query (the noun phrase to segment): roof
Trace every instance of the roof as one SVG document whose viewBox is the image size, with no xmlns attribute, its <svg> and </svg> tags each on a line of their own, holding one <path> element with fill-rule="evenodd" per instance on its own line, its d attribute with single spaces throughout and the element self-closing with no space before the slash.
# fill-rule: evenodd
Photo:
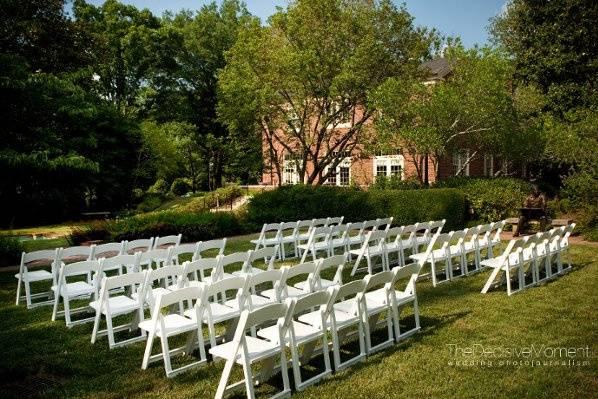
<svg viewBox="0 0 598 399">
<path fill-rule="evenodd" d="M 428 70 L 430 74 L 429 79 L 434 80 L 439 80 L 443 79 L 452 72 L 452 68 L 449 63 L 447 59 L 443 57 L 439 57 L 422 63 L 421 68 Z"/>
</svg>

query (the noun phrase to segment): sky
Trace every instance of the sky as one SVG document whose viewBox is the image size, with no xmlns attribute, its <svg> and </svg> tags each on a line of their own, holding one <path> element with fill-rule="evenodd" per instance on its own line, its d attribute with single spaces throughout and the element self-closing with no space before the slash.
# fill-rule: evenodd
<svg viewBox="0 0 598 399">
<path fill-rule="evenodd" d="M 475 44 L 483 44 L 488 42 L 487 26 L 490 18 L 498 14 L 503 8 L 507 0 L 404 0 L 408 10 L 414 17 L 417 25 L 437 28 L 442 34 L 452 36 L 460 36 L 465 47 L 471 47 Z M 132 4 L 140 8 L 149 8 L 154 14 L 161 15 L 165 10 L 178 11 L 182 9 L 196 10 L 213 0 L 119 0 L 125 3 Z M 258 16 L 264 21 L 275 11 L 275 6 L 283 6 L 287 5 L 287 0 L 244 0 L 251 13 Z M 103 0 L 87 0 L 94 5 L 103 4 Z M 403 3 L 403 0 L 397 0 L 397 4 Z"/>
</svg>

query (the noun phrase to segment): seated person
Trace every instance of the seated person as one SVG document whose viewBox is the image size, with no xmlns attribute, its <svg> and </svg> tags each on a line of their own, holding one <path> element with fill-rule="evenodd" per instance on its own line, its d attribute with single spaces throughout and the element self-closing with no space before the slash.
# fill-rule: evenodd
<svg viewBox="0 0 598 399">
<path fill-rule="evenodd" d="M 546 200 L 545 195 L 541 193 L 539 188 L 537 184 L 533 184 L 532 193 L 526 198 L 523 204 L 523 208 L 534 208 L 541 209 L 544 214 L 546 210 Z M 524 213 L 522 213 L 519 218 L 517 229 L 514 235 L 515 237 L 519 236 L 525 225 L 528 221 L 528 216 Z M 542 216 L 541 221 L 541 229 L 544 229 L 545 216 Z"/>
</svg>

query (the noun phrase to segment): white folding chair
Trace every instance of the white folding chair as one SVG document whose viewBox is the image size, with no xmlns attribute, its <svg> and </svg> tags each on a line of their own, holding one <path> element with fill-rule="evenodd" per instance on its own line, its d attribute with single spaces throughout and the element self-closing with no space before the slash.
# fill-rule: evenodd
<svg viewBox="0 0 598 399">
<path fill-rule="evenodd" d="M 312 282 L 313 286 L 313 290 L 324 290 L 332 286 L 342 285 L 342 273 L 346 260 L 345 255 L 335 255 L 327 258 L 316 260 L 316 268 L 312 279 L 303 281 L 294 285 L 297 288 L 304 290 L 308 289 L 307 285 Z M 334 271 L 332 279 L 323 278 L 322 275 L 328 273 L 328 269 Z"/>
<path fill-rule="evenodd" d="M 163 359 L 166 376 L 170 378 L 180 373 L 203 364 L 207 361 L 204 345 L 200 311 L 201 307 L 202 287 L 186 287 L 178 290 L 161 294 L 157 299 L 152 311 L 152 318 L 139 323 L 139 328 L 147 332 L 148 337 L 142 364 L 142 369 L 146 369 L 151 362 Z M 195 348 L 199 350 L 199 359 L 173 370 L 171 363 L 171 356 L 181 353 L 191 355 Z M 193 319 L 172 312 L 172 305 L 184 302 L 195 302 L 195 306 L 186 312 L 193 312 Z M 182 334 L 189 334 L 185 345 L 175 349 L 169 349 L 168 338 Z M 153 341 L 157 336 L 161 341 L 161 353 L 152 355 Z"/>
<path fill-rule="evenodd" d="M 576 225 L 575 223 L 570 223 L 566 228 L 563 237 L 558 241 L 557 264 L 561 266 L 558 272 L 559 274 L 570 271 L 572 267 L 571 258 L 569 254 L 569 239 Z M 562 265 L 562 255 L 567 252 L 567 267 L 563 268 Z"/>
<path fill-rule="evenodd" d="M 148 269 L 146 275 L 146 280 L 143 291 L 145 303 L 149 306 L 150 309 L 153 309 L 158 297 L 163 294 L 179 289 L 181 285 L 180 281 L 184 278 L 185 269 L 176 265 L 171 265 L 155 269 Z M 138 299 L 138 294 L 133 292 L 132 296 L 134 299 Z"/>
<path fill-rule="evenodd" d="M 282 298 L 293 297 L 300 297 L 314 291 L 314 273 L 316 272 L 317 264 L 316 262 L 304 262 L 306 263 L 301 263 L 292 267 L 283 267 L 287 269 L 285 273 L 283 274 L 281 282 L 282 292 Z M 274 290 L 265 290 L 260 294 L 271 299 L 275 298 L 277 294 Z M 295 283 L 295 286 L 291 285 L 294 281 L 300 280 L 302 281 Z M 297 288 L 297 286 L 301 287 L 303 288 Z"/>
<path fill-rule="evenodd" d="M 248 256 L 247 261 L 243 265 L 241 270 L 232 272 L 233 275 L 254 275 L 262 273 L 265 271 L 274 269 L 274 262 L 277 256 L 278 252 L 278 245 L 272 247 L 265 247 L 258 250 L 250 250 Z M 265 270 L 254 266 L 259 261 L 263 262 L 266 267 Z"/>
<path fill-rule="evenodd" d="M 453 232 L 447 233 L 435 234 L 427 245 L 427 248 L 425 252 L 410 255 L 410 259 L 414 260 L 423 266 L 427 263 L 430 263 L 430 270 L 433 286 L 435 286 L 440 283 L 450 281 L 452 277 L 452 256 L 450 249 Z M 438 279 L 437 263 L 444 261 L 444 268 L 445 278 L 441 280 Z"/>
<path fill-rule="evenodd" d="M 119 275 L 122 275 L 124 273 L 138 272 L 140 269 L 141 253 L 139 252 L 133 255 L 124 254 L 104 259 L 103 263 L 102 272 L 107 275 L 110 272 L 115 272 Z"/>
<path fill-rule="evenodd" d="M 115 332 L 126 330 L 133 332 L 138 328 L 139 323 L 144 320 L 144 306 L 143 301 L 146 277 L 146 272 L 137 272 L 103 278 L 99 295 L 95 301 L 90 302 L 89 306 L 95 310 L 95 318 L 91 341 L 92 344 L 96 342 L 98 336 L 107 335 L 110 349 L 121 346 L 140 341 L 145 339 L 146 335 L 143 329 L 140 336 L 118 341 L 115 340 Z M 119 325 L 121 326 L 113 326 L 113 318 L 122 316 L 133 313 L 133 318 L 130 323 Z M 102 314 L 105 318 L 106 322 L 106 330 L 99 330 Z M 132 293 L 137 293 L 137 298 L 132 297 Z M 117 291 L 116 295 L 112 294 Z"/>
<path fill-rule="evenodd" d="M 125 241 L 120 242 L 116 242 L 100 244 L 96 245 L 94 253 L 94 259 L 98 259 L 103 258 L 107 259 L 116 256 L 125 254 Z"/>
<path fill-rule="evenodd" d="M 368 274 L 373 274 L 374 265 L 373 260 L 378 257 L 381 259 L 382 270 L 388 270 L 388 266 L 386 262 L 386 249 L 385 242 L 387 233 L 383 230 L 373 230 L 368 233 L 360 249 L 348 251 L 352 255 L 356 255 L 357 259 L 354 264 L 351 272 L 351 276 L 354 276 L 359 269 L 358 268 L 363 258 L 365 258 L 367 263 L 367 268 Z"/>
<path fill-rule="evenodd" d="M 210 344 L 213 349 L 218 341 L 223 337 L 217 337 L 215 326 L 216 324 L 228 322 L 227 330 L 223 336 L 228 341 L 231 325 L 239 316 L 241 311 L 247 308 L 247 302 L 249 278 L 235 276 L 224 280 L 219 280 L 204 288 L 202 300 L 200 303 L 200 314 L 202 323 L 207 323 L 210 339 Z M 216 297 L 222 293 L 230 292 L 231 291 L 235 292 L 231 299 L 220 303 L 211 299 Z M 186 317 L 194 318 L 196 313 L 194 309 L 184 311 Z"/>
<path fill-rule="evenodd" d="M 218 272 L 217 279 L 224 279 L 229 278 L 234 276 L 233 271 L 241 272 L 248 269 L 248 265 L 249 259 L 251 254 L 249 250 L 245 252 L 236 252 L 231 254 L 219 256 Z"/>
<path fill-rule="evenodd" d="M 152 249 L 166 249 L 170 247 L 175 247 L 180 244 L 182 237 L 182 233 L 177 235 L 172 235 L 161 237 L 154 237 L 153 245 Z"/>
<path fill-rule="evenodd" d="M 310 220 L 301 220 L 297 222 L 297 233 L 295 238 L 296 246 L 305 242 L 309 239 L 310 234 L 316 220 L 315 218 Z M 300 255 L 299 250 L 298 252 L 298 258 Z"/>
<path fill-rule="evenodd" d="M 71 263 L 63 264 L 60 269 L 56 285 L 52 286 L 54 294 L 54 304 L 52 316 L 52 321 L 56 321 L 58 315 L 65 316 L 66 327 L 70 328 L 75 325 L 93 321 L 94 317 L 72 321 L 71 316 L 77 313 L 85 312 L 90 310 L 89 302 L 82 307 L 71 309 L 70 302 L 77 299 L 88 300 L 90 297 L 95 299 L 98 293 L 100 276 L 98 274 L 104 259 L 98 261 L 94 260 L 88 260 Z M 63 311 L 58 310 L 60 299 L 62 299 L 64 307 Z M 81 276 L 86 278 L 82 281 Z"/>
<path fill-rule="evenodd" d="M 487 293 L 491 287 L 497 283 L 497 278 L 500 272 L 504 272 L 507 286 L 507 291 L 508 295 L 525 289 L 525 275 L 523 265 L 523 248 L 527 245 L 528 237 L 517 240 L 511 240 L 501 255 L 493 258 L 482 261 L 482 265 L 493 269 L 493 270 L 483 288 L 481 293 Z M 519 285 L 519 290 L 511 290 L 511 277 L 513 272 L 517 273 Z M 531 254 L 530 250 L 527 254 Z"/>
<path fill-rule="evenodd" d="M 293 319 L 290 324 L 288 339 L 285 339 L 286 346 L 290 349 L 295 385 L 297 391 L 302 391 L 307 387 L 316 383 L 332 373 L 328 348 L 327 329 L 329 314 L 337 291 L 338 287 L 331 287 L 329 290 L 316 292 L 307 295 L 297 300 L 293 314 Z M 302 381 L 301 370 L 301 365 L 305 365 L 311 360 L 318 341 L 320 342 L 322 352 L 325 366 L 323 371 L 314 375 L 305 381 Z M 271 342 L 279 344 L 279 333 L 277 324 L 269 327 L 259 329 L 257 332 L 258 337 L 264 338 Z M 319 326 L 304 323 L 298 320 L 298 316 L 317 307 L 321 318 Z M 303 346 L 303 354 L 299 357 L 299 347 Z"/>
<path fill-rule="evenodd" d="M 227 242 L 227 238 L 218 239 L 207 241 L 203 241 L 199 243 L 196 255 L 196 258 L 213 257 L 219 256 L 224 254 L 224 252 Z M 205 251 L 216 252 L 217 250 L 217 254 L 206 254 Z"/>
<path fill-rule="evenodd" d="M 466 231 L 463 240 L 462 247 L 461 247 L 463 263 L 462 275 L 469 275 L 470 273 L 474 273 L 480 270 L 479 265 L 477 241 L 477 237 L 479 233 L 480 226 L 475 226 L 464 230 Z M 471 271 L 470 269 L 470 264 L 468 256 L 473 255 L 473 262 L 471 265 L 473 267 Z"/>
<path fill-rule="evenodd" d="M 327 226 L 335 226 L 342 225 L 344 218 L 344 216 L 339 216 L 341 217 L 329 217 L 327 221 Z"/>
<path fill-rule="evenodd" d="M 388 290 L 386 287 L 364 294 L 368 303 L 380 303 L 378 304 L 389 306 L 392 311 L 392 315 L 394 330 L 394 336 L 396 343 L 420 330 L 420 325 L 419 310 L 415 286 L 421 267 L 419 263 L 412 263 L 401 267 L 395 267 L 392 271 L 393 277 Z M 403 309 L 410 304 L 413 306 L 414 318 L 414 327 L 407 331 L 401 333 L 400 324 L 400 314 Z M 397 284 L 401 283 L 407 279 L 403 289 L 396 289 Z"/>
<path fill-rule="evenodd" d="M 385 218 L 380 218 L 376 219 L 376 224 L 375 229 L 378 230 L 382 230 L 387 231 L 391 228 L 392 222 L 394 218 L 392 217 L 389 217 Z"/>
<path fill-rule="evenodd" d="M 297 241 L 297 236 L 299 233 L 299 222 L 287 222 L 281 224 L 280 228 L 279 243 L 280 255 L 282 260 L 286 260 L 286 246 L 288 245 L 292 246 L 293 253 L 293 257 L 298 258 Z"/>
<path fill-rule="evenodd" d="M 255 245 L 255 251 L 263 247 L 267 247 L 272 246 L 279 245 L 281 237 L 281 229 L 282 223 L 271 223 L 269 224 L 264 224 L 258 238 L 250 241 L 251 243 Z"/>
<path fill-rule="evenodd" d="M 161 248 L 148 250 L 144 252 L 141 252 L 140 263 L 140 269 L 152 269 L 154 264 L 156 269 L 167 266 L 171 264 L 173 259 L 172 252 L 174 247 L 170 247 L 166 249 Z"/>
<path fill-rule="evenodd" d="M 30 252 L 22 252 L 19 271 L 15 276 L 18 281 L 16 297 L 16 303 L 17 307 L 24 299 L 28 309 L 31 309 L 38 306 L 49 305 L 53 304 L 53 291 L 49 290 L 44 292 L 32 293 L 31 284 L 38 282 L 55 283 L 57 272 L 55 269 L 55 260 L 58 259 L 60 249 L 54 250 L 42 250 Z M 50 270 L 44 269 L 28 270 L 35 263 L 42 263 L 50 265 Z M 21 286 L 24 286 L 25 295 L 21 297 Z M 32 302 L 40 298 L 46 298 L 48 300 Z"/>
<path fill-rule="evenodd" d="M 183 263 L 181 257 L 184 256 L 189 256 L 191 260 L 195 260 L 198 258 L 198 254 L 200 242 L 190 243 L 180 244 L 172 248 L 171 253 L 172 259 L 171 263 L 176 265 L 180 265 Z"/>
<path fill-rule="evenodd" d="M 328 329 L 331 334 L 333 346 L 333 355 L 335 370 L 339 371 L 357 362 L 364 360 L 366 355 L 364 336 L 363 297 L 365 286 L 365 280 L 361 279 L 350 282 L 339 287 L 335 298 L 331 298 L 330 308 L 328 313 L 329 317 Z M 352 334 L 356 334 L 359 344 L 359 353 L 349 359 L 342 361 L 341 356 L 341 346 L 344 340 Z M 303 323 L 319 328 L 323 327 L 322 315 L 320 310 L 316 310 L 299 316 L 298 320 Z"/>
<path fill-rule="evenodd" d="M 394 274 L 392 271 L 385 270 L 375 274 L 369 274 L 364 277 L 365 287 L 363 305 L 363 315 L 365 330 L 365 337 L 366 353 L 370 354 L 394 344 L 393 326 L 392 325 L 393 315 L 391 307 L 389 306 L 391 293 Z M 387 339 L 375 345 L 372 344 L 371 333 L 376 329 L 378 319 L 384 312 L 386 315 Z M 388 299 L 384 302 L 380 302 L 376 300 L 372 300 L 368 294 L 375 293 L 377 299 L 381 289 L 383 295 Z"/>
<path fill-rule="evenodd" d="M 387 230 L 385 241 L 386 251 L 386 262 L 390 268 L 391 262 L 391 255 L 396 253 L 396 262 L 393 261 L 392 264 L 396 264 L 402 267 L 405 263 L 405 256 L 403 244 L 403 239 L 404 225 L 399 227 L 393 227 Z"/>
<path fill-rule="evenodd" d="M 287 367 L 287 362 L 284 347 L 284 338 L 287 334 L 292 318 L 295 301 L 290 299 L 284 303 L 272 304 L 250 312 L 246 310 L 242 312 L 232 341 L 221 344 L 208 350 L 214 358 L 224 359 L 226 363 L 216 392 L 215 399 L 221 399 L 230 391 L 245 386 L 247 399 L 254 399 L 254 384 L 256 380 L 253 375 L 251 365 L 256 362 L 264 362 L 266 366 L 260 373 L 258 380 L 263 381 L 268 378 L 275 366 L 274 358 L 278 357 L 283 381 L 283 390 L 271 398 L 289 397 L 291 393 Z M 277 343 L 246 334 L 248 330 L 252 331 L 258 326 L 268 322 L 276 322 L 279 339 Z M 228 386 L 228 382 L 234 363 L 243 366 L 244 379 Z"/>
<path fill-rule="evenodd" d="M 219 272 L 218 267 L 219 257 L 215 258 L 201 258 L 191 261 L 184 262 L 183 267 L 184 271 L 183 272 L 182 277 L 179 281 L 179 287 L 194 286 L 201 286 L 202 282 L 209 284 L 218 280 L 218 274 Z"/>
<path fill-rule="evenodd" d="M 272 303 L 283 302 L 283 295 L 282 282 L 286 278 L 285 274 L 288 270 L 288 268 L 282 268 L 280 269 L 268 270 L 250 277 L 248 286 L 250 291 L 249 295 L 247 296 L 248 306 L 249 310 L 254 310 Z M 261 295 L 261 292 L 265 290 L 271 290 L 274 294 L 269 298 Z"/>
<path fill-rule="evenodd" d="M 491 223 L 478 226 L 474 242 L 477 271 L 481 268 L 481 263 L 483 259 L 488 259 L 493 257 L 493 252 L 491 248 L 492 247 L 491 242 L 492 223 Z M 485 250 L 485 256 L 483 255 Z"/>
<path fill-rule="evenodd" d="M 333 228 L 324 226 L 322 227 L 318 227 L 312 228 L 309 238 L 306 244 L 301 244 L 297 246 L 301 255 L 300 263 L 304 263 L 307 257 L 310 252 L 314 261 L 317 259 L 317 252 L 321 251 L 325 251 L 327 256 L 330 256 L 330 240 L 332 229 Z"/>
<path fill-rule="evenodd" d="M 125 252 L 129 254 L 133 254 L 136 252 L 144 252 L 153 249 L 153 243 L 154 237 L 147 239 L 140 239 L 129 241 L 125 241 Z"/>
<path fill-rule="evenodd" d="M 495 246 L 501 244 L 501 234 L 503 230 L 507 220 L 503 220 L 498 222 L 492 223 L 492 226 L 490 234 L 489 249 L 488 247 L 489 253 L 489 258 L 494 256 L 493 252 Z"/>
<path fill-rule="evenodd" d="M 364 229 L 364 222 L 358 222 L 356 223 L 348 223 L 347 228 L 346 240 L 347 246 L 344 252 L 348 252 L 356 246 L 360 246 L 365 238 Z"/>
</svg>

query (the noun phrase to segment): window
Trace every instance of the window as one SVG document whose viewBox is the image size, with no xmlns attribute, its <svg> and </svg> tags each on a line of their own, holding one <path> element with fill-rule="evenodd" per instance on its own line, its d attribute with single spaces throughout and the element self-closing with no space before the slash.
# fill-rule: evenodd
<svg viewBox="0 0 598 399">
<path fill-rule="evenodd" d="M 460 176 L 469 176 L 469 149 L 463 149 L 452 155 L 453 157 L 452 163 L 453 169 L 453 176 L 457 176 L 458 172 Z"/>
<path fill-rule="evenodd" d="M 381 176 L 389 177 L 394 176 L 398 176 L 402 179 L 404 178 L 403 174 L 404 166 L 404 159 L 402 155 L 398 155 L 379 155 L 374 158 L 374 177 Z"/>
<path fill-rule="evenodd" d="M 348 106 L 348 100 L 344 100 L 345 106 L 343 110 L 340 101 L 336 101 L 329 105 L 326 111 L 327 116 L 331 117 L 335 116 L 330 122 L 327 129 L 336 128 L 346 128 L 351 127 L 351 110 Z"/>
<path fill-rule="evenodd" d="M 488 154 L 484 156 L 484 176 L 486 176 L 490 177 L 494 176 L 494 159 L 492 154 L 488 155 Z"/>
<path fill-rule="evenodd" d="M 297 184 L 299 181 L 299 177 L 297 164 L 298 160 L 296 157 L 291 154 L 284 154 L 283 177 L 283 184 Z"/>
<path fill-rule="evenodd" d="M 334 172 L 329 175 L 324 185 L 343 186 L 347 186 L 350 184 L 351 172 L 350 173 L 351 165 L 351 158 L 345 157 L 339 164 Z M 324 175 L 328 173 L 329 167 L 326 167 L 323 172 Z"/>
</svg>

